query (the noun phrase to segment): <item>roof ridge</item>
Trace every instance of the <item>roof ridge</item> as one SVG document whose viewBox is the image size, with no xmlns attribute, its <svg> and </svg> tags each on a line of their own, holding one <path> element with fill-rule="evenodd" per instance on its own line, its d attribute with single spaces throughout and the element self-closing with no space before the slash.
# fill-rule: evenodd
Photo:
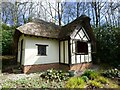
<svg viewBox="0 0 120 90">
<path fill-rule="evenodd" d="M 56 23 L 46 21 L 38 18 L 34 18 L 33 20 L 32 18 L 32 22 L 39 23 L 44 23 L 54 25 L 60 27 L 61 27 L 61 26 L 54 24 Z"/>
</svg>

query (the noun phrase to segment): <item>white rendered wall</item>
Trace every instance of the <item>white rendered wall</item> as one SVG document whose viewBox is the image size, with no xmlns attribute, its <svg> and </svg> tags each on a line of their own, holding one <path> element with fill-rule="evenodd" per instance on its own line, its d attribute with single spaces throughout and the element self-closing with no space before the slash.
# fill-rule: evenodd
<svg viewBox="0 0 120 90">
<path fill-rule="evenodd" d="M 36 37 L 25 36 L 26 41 L 25 44 L 25 60 L 24 65 L 28 65 L 41 64 L 56 63 L 60 62 L 59 61 L 59 41 L 54 39 L 40 38 L 39 36 L 38 38 Z M 46 48 L 46 52 L 47 56 L 42 56 L 38 55 L 38 46 L 36 44 L 48 45 Z"/>
<path fill-rule="evenodd" d="M 21 46 L 21 40 L 23 40 L 23 44 L 22 55 L 22 63 L 20 64 L 24 65 L 25 52 L 25 39 L 24 35 L 21 35 L 18 42 L 18 53 L 17 62 L 21 63 L 20 62 L 20 58 Z"/>
</svg>

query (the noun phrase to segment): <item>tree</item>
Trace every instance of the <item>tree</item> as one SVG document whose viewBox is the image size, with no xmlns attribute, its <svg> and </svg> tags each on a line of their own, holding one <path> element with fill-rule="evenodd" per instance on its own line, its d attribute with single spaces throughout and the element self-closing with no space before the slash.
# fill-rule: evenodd
<svg viewBox="0 0 120 90">
<path fill-rule="evenodd" d="M 109 26 L 107 25 L 108 26 L 104 25 L 98 28 L 95 28 L 96 41 L 97 45 L 97 52 L 95 56 L 96 56 L 96 59 L 93 59 L 94 62 L 98 62 L 96 61 L 100 60 L 100 63 L 104 63 L 109 64 L 115 66 L 117 66 L 120 62 L 119 58 L 120 48 L 120 40 L 119 42 L 120 36 L 120 32 L 119 30 L 120 28 L 112 27 L 112 29 L 110 24 Z"/>
<path fill-rule="evenodd" d="M 12 54 L 12 39 L 14 38 L 12 37 L 13 36 L 13 33 L 12 32 L 14 32 L 15 29 L 14 29 L 14 27 L 7 26 L 6 24 L 2 24 L 2 53 L 3 55 L 9 55 L 9 54 Z M 13 31 L 11 32 L 11 31 Z"/>
</svg>

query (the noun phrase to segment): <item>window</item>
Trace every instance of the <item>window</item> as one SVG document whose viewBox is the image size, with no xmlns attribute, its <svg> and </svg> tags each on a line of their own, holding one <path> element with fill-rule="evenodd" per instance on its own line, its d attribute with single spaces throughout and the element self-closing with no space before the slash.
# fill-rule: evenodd
<svg viewBox="0 0 120 90">
<path fill-rule="evenodd" d="M 76 41 L 76 54 L 88 54 L 88 46 L 87 42 Z"/>
<path fill-rule="evenodd" d="M 46 53 L 46 46 L 49 46 L 47 45 L 42 45 L 36 44 L 38 47 L 38 55 L 44 56 L 48 55 Z"/>
</svg>

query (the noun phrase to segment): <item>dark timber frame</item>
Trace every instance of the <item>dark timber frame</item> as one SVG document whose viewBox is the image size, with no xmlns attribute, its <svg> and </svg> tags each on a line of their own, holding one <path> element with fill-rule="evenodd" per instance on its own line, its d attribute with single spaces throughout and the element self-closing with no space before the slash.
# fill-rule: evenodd
<svg viewBox="0 0 120 90">
<path fill-rule="evenodd" d="M 68 42 L 68 58 L 69 62 L 68 60 L 69 65 L 71 65 L 71 49 L 70 45 L 71 47 L 70 39 L 69 37 Z"/>
<path fill-rule="evenodd" d="M 59 43 L 59 53 L 61 53 L 60 48 L 60 43 L 62 40 L 62 44 L 63 48 L 62 46 L 63 56 L 63 62 L 60 61 L 61 59 L 61 57 L 59 58 L 59 63 L 66 64 L 65 59 L 66 56 L 65 55 L 66 49 L 65 51 L 66 46 L 65 48 L 66 44 L 65 42 L 67 39 L 68 43 L 68 64 L 71 65 L 72 65 L 71 59 L 72 61 L 72 56 L 71 56 L 73 52 L 73 55 L 75 55 L 75 64 L 76 62 L 78 65 L 77 59 L 78 55 L 79 55 L 80 61 L 81 64 L 82 60 L 82 56 L 80 55 L 84 55 L 83 57 L 84 59 L 84 63 L 86 60 L 85 59 L 85 55 L 86 55 L 90 56 L 89 55 L 90 52 L 86 53 L 88 54 L 82 54 L 81 52 L 81 54 L 77 54 L 76 51 L 76 41 L 78 41 L 78 40 L 82 42 L 86 42 L 88 46 L 88 42 L 90 42 L 90 39 L 88 35 L 85 35 L 88 33 L 86 32 L 85 32 L 84 28 L 80 26 L 77 27 L 78 30 L 73 37 L 73 38 L 68 37 L 65 39 L 60 40 Z M 82 33 L 84 33 L 82 37 L 80 37 L 82 36 L 78 33 L 81 32 L 82 29 Z M 75 39 L 76 35 L 79 35 L 79 39 Z M 87 41 L 84 41 L 84 38 L 86 37 Z M 75 44 L 75 46 L 72 45 Z M 71 41 L 72 39 L 72 43 Z M 89 60 L 89 57 L 88 58 Z"/>
<path fill-rule="evenodd" d="M 20 48 L 20 63 L 22 66 L 22 61 L 23 53 L 22 55 L 23 47 L 23 38 L 20 43 L 21 47 Z"/>
<path fill-rule="evenodd" d="M 76 54 L 76 45 L 75 45 L 75 50 L 73 50 L 74 49 L 73 47 L 74 47 L 73 44 L 76 44 L 76 41 L 78 41 L 78 39 L 75 39 L 76 35 L 79 35 L 80 40 L 79 41 L 81 41 L 81 42 L 86 42 L 88 44 L 88 42 L 90 42 L 90 39 L 88 35 L 86 35 L 86 33 L 83 27 L 78 28 L 78 30 L 74 36 L 74 37 L 73 37 L 74 39 L 71 39 L 72 40 L 72 43 L 70 44 L 70 47 L 72 48 L 72 53 L 74 53 L 75 56 L 75 63 L 77 63 L 77 55 L 79 55 L 80 56 L 80 63 L 81 63 L 81 59 L 82 59 L 81 55 L 84 55 L 84 62 L 85 62 L 85 55 L 88 55 L 88 57 L 90 52 L 87 53 L 87 54 Z M 82 32 L 84 33 L 83 37 L 81 37 L 79 33 L 82 30 Z M 87 41 L 85 41 L 83 40 L 85 36 L 87 38 Z M 70 59 L 69 61 L 70 61 L 71 64 L 71 56 L 69 57 Z M 73 51 L 75 51 L 75 52 L 73 52 Z M 71 54 L 70 54 L 71 55 Z M 89 58 L 88 58 L 89 59 Z"/>
</svg>

